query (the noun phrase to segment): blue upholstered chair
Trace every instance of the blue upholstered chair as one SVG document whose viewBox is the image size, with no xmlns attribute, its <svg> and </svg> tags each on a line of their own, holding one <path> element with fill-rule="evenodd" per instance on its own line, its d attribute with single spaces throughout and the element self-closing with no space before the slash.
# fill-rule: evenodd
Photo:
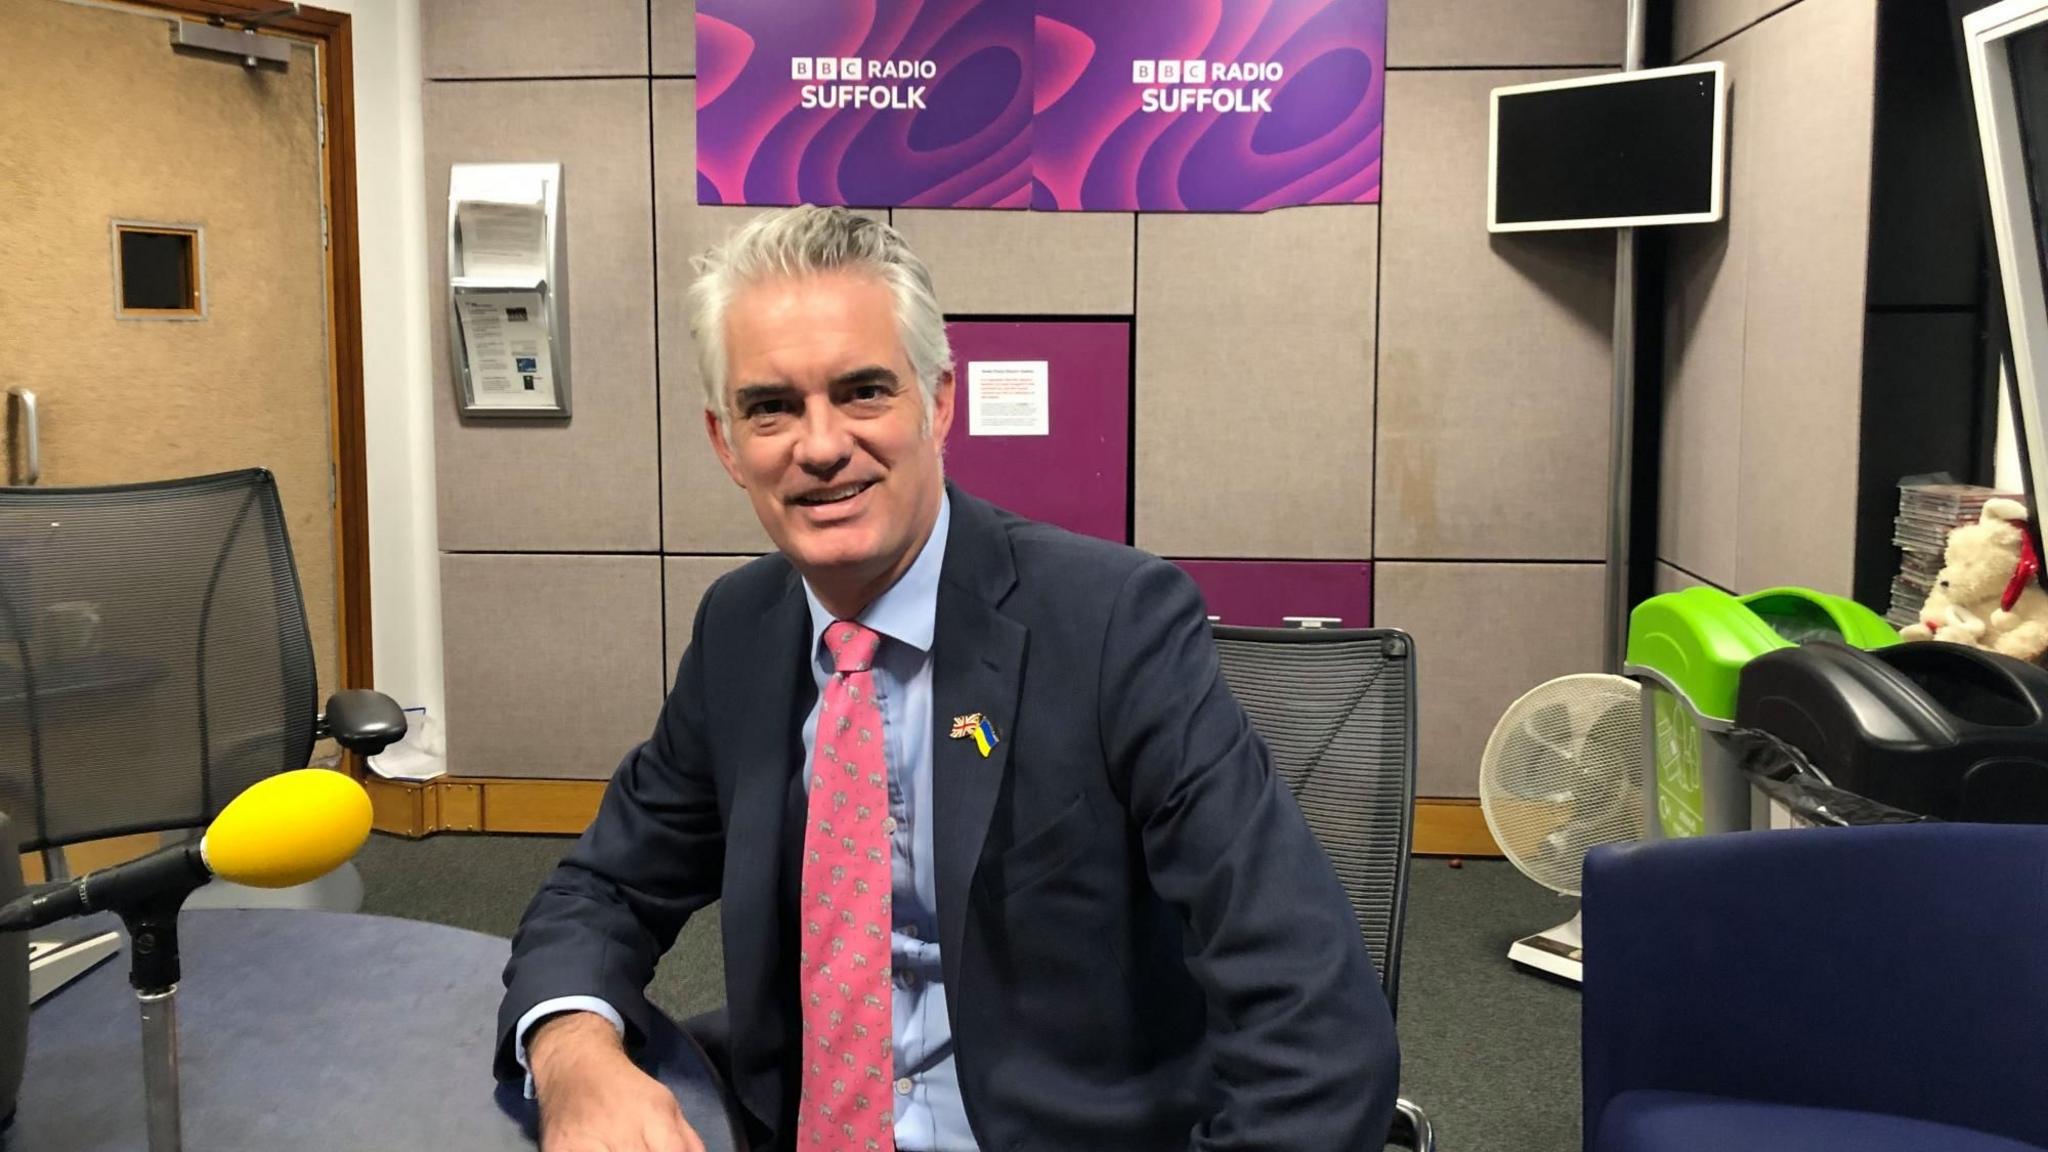
<svg viewBox="0 0 2048 1152">
<path fill-rule="evenodd" d="M 1587 1152 L 1686 1152 L 1723 1149 L 2020 1152 L 2048 1148 L 2048 826 L 1923 824 L 1736 834 L 1595 849 L 1585 865 L 1584 1132 Z"/>
</svg>

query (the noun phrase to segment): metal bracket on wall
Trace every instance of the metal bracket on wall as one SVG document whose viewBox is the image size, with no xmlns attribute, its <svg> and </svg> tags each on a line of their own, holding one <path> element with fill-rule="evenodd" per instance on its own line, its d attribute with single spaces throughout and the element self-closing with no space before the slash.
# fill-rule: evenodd
<svg viewBox="0 0 2048 1152">
<path fill-rule="evenodd" d="M 12 438 L 22 465 L 18 473 L 11 468 L 7 483 L 34 486 L 40 479 L 40 453 L 39 418 L 36 393 L 24 387 L 17 386 L 8 389 L 7 412 L 12 429 Z M 19 425 L 13 425 L 14 413 L 19 410 Z"/>
<path fill-rule="evenodd" d="M 173 48 L 237 58 L 248 68 L 270 63 L 282 68 L 288 67 L 291 53 L 289 42 L 278 37 L 259 35 L 256 29 L 270 22 L 297 14 L 299 5 L 295 3 L 283 9 L 242 21 L 239 29 L 208 23 L 179 20 L 173 38 Z"/>
</svg>

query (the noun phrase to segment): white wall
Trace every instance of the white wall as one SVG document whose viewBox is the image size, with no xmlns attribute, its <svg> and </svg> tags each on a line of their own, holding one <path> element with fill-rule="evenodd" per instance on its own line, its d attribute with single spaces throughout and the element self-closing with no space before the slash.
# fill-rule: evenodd
<svg viewBox="0 0 2048 1152">
<path fill-rule="evenodd" d="M 428 330 L 427 235 L 422 127 L 418 0 L 320 0 L 321 5 L 353 16 L 356 147 L 375 686 L 406 706 L 421 705 L 442 716 L 444 695 Z"/>
<path fill-rule="evenodd" d="M 2011 408 L 2008 379 L 2001 367 L 1998 390 L 1998 410 L 1995 446 L 1995 475 L 1993 484 L 1999 491 L 2024 492 L 2024 480 L 2019 453 L 2015 419 Z"/>
</svg>

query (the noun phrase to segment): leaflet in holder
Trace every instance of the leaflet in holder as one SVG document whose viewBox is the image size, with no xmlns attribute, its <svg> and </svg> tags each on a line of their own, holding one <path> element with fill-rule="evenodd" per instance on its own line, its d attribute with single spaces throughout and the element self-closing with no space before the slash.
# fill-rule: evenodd
<svg viewBox="0 0 2048 1152">
<path fill-rule="evenodd" d="M 451 370 L 465 417 L 566 417 L 570 415 L 565 224 L 562 213 L 560 164 L 457 164 L 450 169 L 448 289 Z"/>
<path fill-rule="evenodd" d="M 489 285 L 464 283 L 455 296 L 469 380 L 467 402 L 470 409 L 555 409 L 559 407 L 547 321 L 546 294 L 544 283 Z"/>
</svg>

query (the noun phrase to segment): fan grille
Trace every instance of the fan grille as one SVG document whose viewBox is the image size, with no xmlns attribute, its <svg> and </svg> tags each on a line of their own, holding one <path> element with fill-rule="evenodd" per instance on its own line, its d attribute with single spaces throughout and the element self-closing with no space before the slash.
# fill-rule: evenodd
<svg viewBox="0 0 2048 1152">
<path fill-rule="evenodd" d="M 1582 861 L 1587 851 L 1597 845 L 1641 838 L 1647 822 L 1641 692 L 1635 681 L 1615 675 L 1583 674 L 1551 680 L 1526 693 L 1506 711 L 1487 742 L 1480 769 L 1481 806 L 1491 832 L 1509 859 L 1529 877 L 1555 890 L 1574 895 L 1579 893 Z"/>
</svg>

